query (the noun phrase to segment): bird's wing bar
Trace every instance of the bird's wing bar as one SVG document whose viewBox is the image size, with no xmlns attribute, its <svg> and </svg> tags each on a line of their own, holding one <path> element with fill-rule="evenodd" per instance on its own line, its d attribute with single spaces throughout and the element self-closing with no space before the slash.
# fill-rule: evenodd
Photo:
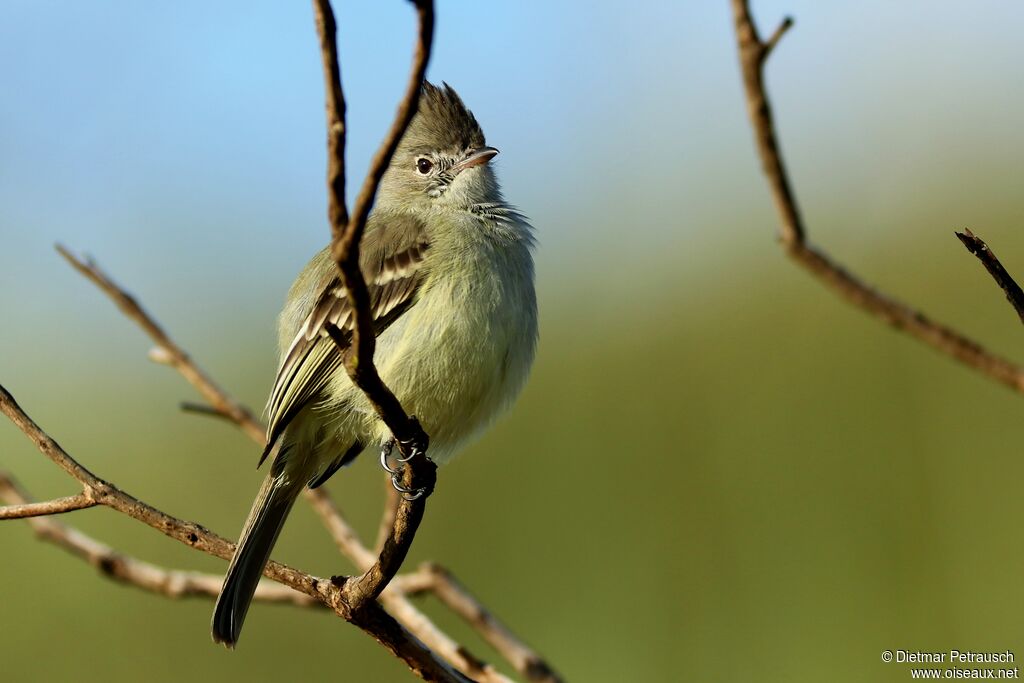
<svg viewBox="0 0 1024 683">
<path fill-rule="evenodd" d="M 329 326 L 334 326 L 349 340 L 354 322 L 345 289 L 336 277 L 326 287 L 299 329 L 280 366 L 268 403 L 269 423 L 267 445 L 260 462 L 266 457 L 288 424 L 302 408 L 319 394 L 333 373 L 341 367 L 342 355 L 327 331 Z M 371 243 L 363 267 L 368 280 L 375 335 L 379 335 L 385 329 L 412 305 L 424 278 L 423 261 L 430 244 L 421 233 L 411 244 L 405 239 L 403 247 L 388 256 L 385 249 Z"/>
</svg>

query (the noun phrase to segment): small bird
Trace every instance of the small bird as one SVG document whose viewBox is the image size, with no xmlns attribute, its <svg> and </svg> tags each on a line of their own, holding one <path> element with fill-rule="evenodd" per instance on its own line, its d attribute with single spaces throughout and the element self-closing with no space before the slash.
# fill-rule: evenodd
<svg viewBox="0 0 1024 683">
<path fill-rule="evenodd" d="M 374 360 L 382 378 L 430 437 L 428 456 L 440 465 L 508 408 L 522 389 L 533 360 L 538 334 L 533 261 L 533 229 L 523 215 L 505 202 L 490 161 L 499 151 L 486 145 L 481 127 L 451 86 L 423 83 L 417 111 L 384 175 L 361 244 L 361 267 L 370 291 L 377 346 Z M 233 648 L 236 643 L 252 597 L 289 511 L 303 487 L 318 487 L 368 447 L 380 447 L 383 466 L 394 438 L 345 371 L 341 352 L 327 330 L 332 326 L 349 338 L 354 320 L 335 264 L 326 248 L 314 256 L 293 283 L 278 322 L 280 365 L 268 402 L 268 439 L 262 460 L 273 455 L 272 466 L 254 502 L 229 567 L 212 619 L 212 639 Z"/>
</svg>

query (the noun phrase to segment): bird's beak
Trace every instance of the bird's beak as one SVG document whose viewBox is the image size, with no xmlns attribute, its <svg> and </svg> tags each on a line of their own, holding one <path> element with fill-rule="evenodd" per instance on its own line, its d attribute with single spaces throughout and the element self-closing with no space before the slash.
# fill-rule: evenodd
<svg viewBox="0 0 1024 683">
<path fill-rule="evenodd" d="M 464 160 L 453 166 L 450 170 L 456 174 L 466 169 L 486 163 L 500 152 L 497 148 L 485 146 L 472 151 L 467 156 Z"/>
</svg>

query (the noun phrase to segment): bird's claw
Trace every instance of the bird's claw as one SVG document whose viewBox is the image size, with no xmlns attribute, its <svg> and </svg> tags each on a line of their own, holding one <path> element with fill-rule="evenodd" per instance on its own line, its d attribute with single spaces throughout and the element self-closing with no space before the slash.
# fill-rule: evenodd
<svg viewBox="0 0 1024 683">
<path fill-rule="evenodd" d="M 409 455 L 405 457 L 398 457 L 395 459 L 399 462 L 404 463 L 408 462 L 423 452 L 417 443 L 414 442 L 409 444 Z"/>
<path fill-rule="evenodd" d="M 397 458 L 398 461 L 403 463 L 408 462 L 418 455 L 426 455 L 429 442 L 429 438 L 423 430 L 414 415 L 410 419 L 413 425 L 412 436 L 407 440 L 400 440 L 398 443 L 402 456 Z"/>
<path fill-rule="evenodd" d="M 382 445 L 380 453 L 380 463 L 381 467 L 391 474 L 397 476 L 399 471 L 389 466 L 388 459 L 394 449 L 395 439 L 391 439 Z"/>
<path fill-rule="evenodd" d="M 410 502 L 418 499 L 425 493 L 426 489 L 422 488 L 414 489 L 408 488 L 401 484 L 399 478 L 400 474 L 396 472 L 392 474 L 391 481 L 393 488 L 402 495 L 403 499 Z"/>
</svg>

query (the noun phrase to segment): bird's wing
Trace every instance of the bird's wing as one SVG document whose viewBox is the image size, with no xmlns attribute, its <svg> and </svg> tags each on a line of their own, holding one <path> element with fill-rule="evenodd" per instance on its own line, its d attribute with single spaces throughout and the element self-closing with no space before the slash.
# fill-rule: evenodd
<svg viewBox="0 0 1024 683">
<path fill-rule="evenodd" d="M 343 360 L 337 345 L 328 332 L 328 326 L 335 326 L 346 339 L 350 339 L 354 321 L 345 289 L 336 275 L 322 292 L 298 330 L 280 365 L 268 403 L 269 420 L 267 446 L 261 459 L 261 464 L 288 424 L 308 402 L 316 398 L 334 372 L 341 368 Z M 422 224 L 409 215 L 374 220 L 368 228 L 362 246 L 361 266 L 369 289 L 375 336 L 379 334 L 414 304 L 416 295 L 425 278 L 424 259 L 430 245 Z"/>
</svg>

